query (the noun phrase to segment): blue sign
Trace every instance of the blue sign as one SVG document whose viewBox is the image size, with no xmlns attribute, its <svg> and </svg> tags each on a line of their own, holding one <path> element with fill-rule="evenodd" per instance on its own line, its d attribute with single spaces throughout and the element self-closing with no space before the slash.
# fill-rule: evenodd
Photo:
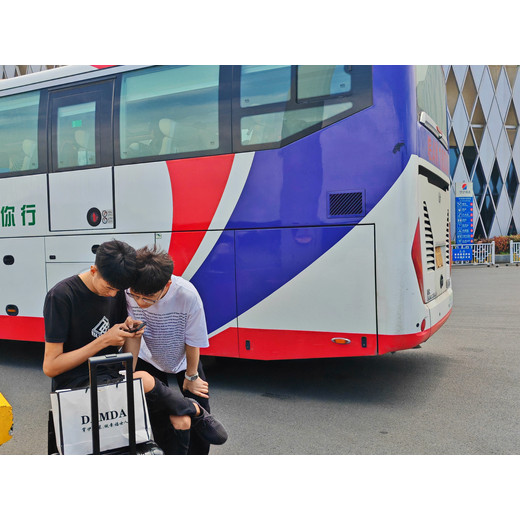
<svg viewBox="0 0 520 520">
<path fill-rule="evenodd" d="M 456 216 L 455 214 L 456 234 L 456 244 L 469 244 L 473 243 L 473 236 L 474 232 L 473 223 L 473 194 L 472 183 L 455 183 L 455 189 L 456 197 L 455 204 Z M 453 250 L 453 260 L 455 261 L 455 250 Z M 467 255 L 470 253 L 464 253 L 460 252 L 459 255 Z M 467 261 L 465 259 L 458 261 Z"/>
<path fill-rule="evenodd" d="M 454 245 L 452 249 L 452 258 L 454 262 L 466 262 L 464 261 L 473 262 L 473 249 L 471 245 Z"/>
</svg>

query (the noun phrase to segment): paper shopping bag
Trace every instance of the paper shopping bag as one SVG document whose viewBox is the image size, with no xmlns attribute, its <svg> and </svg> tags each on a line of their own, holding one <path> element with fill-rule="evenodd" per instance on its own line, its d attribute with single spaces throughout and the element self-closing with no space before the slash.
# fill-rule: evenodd
<svg viewBox="0 0 520 520">
<path fill-rule="evenodd" d="M 76 389 L 59 390 L 50 394 L 56 438 L 59 453 L 63 455 L 71 455 L 92 454 L 92 424 L 90 387 Z M 128 446 L 129 442 L 127 393 L 126 382 L 98 386 L 100 448 L 102 452 L 108 450 Z M 151 428 L 141 379 L 134 379 L 134 392 L 136 443 L 146 442 L 152 439 Z"/>
</svg>

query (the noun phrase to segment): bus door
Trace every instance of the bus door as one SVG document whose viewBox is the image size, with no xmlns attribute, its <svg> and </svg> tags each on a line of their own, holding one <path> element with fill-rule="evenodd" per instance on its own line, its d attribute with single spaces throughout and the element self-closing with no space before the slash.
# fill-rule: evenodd
<svg viewBox="0 0 520 520">
<path fill-rule="evenodd" d="M 104 81 L 97 83 L 50 91 L 50 112 L 49 143 L 50 171 L 48 179 L 50 231 L 73 231 L 107 229 L 115 228 L 113 181 L 113 155 L 112 122 L 113 81 Z"/>
</svg>

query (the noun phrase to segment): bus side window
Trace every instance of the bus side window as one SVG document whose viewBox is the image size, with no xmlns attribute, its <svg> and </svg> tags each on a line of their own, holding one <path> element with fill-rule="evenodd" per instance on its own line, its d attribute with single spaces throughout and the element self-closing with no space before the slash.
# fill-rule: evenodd
<svg viewBox="0 0 520 520">
<path fill-rule="evenodd" d="M 286 102 L 290 99 L 291 89 L 291 66 L 271 65 L 258 65 L 248 66 L 246 65 L 241 67 L 240 92 L 240 106 L 244 108 Z"/>
<path fill-rule="evenodd" d="M 29 171 L 38 169 L 38 115 L 40 94 L 31 92 L 0 98 L 0 173 Z"/>
<path fill-rule="evenodd" d="M 242 145 L 255 145 L 273 143 L 278 143 L 285 139 L 304 131 L 318 124 L 321 124 L 325 120 L 350 110 L 353 106 L 353 102 L 347 101 L 348 102 L 326 106 L 322 106 L 261 114 L 241 118 Z"/>
<path fill-rule="evenodd" d="M 304 66 L 298 66 L 297 79 L 297 100 L 298 102 L 315 98 L 329 98 L 333 96 L 346 95 L 350 93 L 352 89 L 352 82 L 351 75 L 346 66 L 330 66 L 324 65 L 314 66 L 306 65 Z"/>
<path fill-rule="evenodd" d="M 71 105 L 58 108 L 57 135 L 58 167 L 62 168 L 92 165 L 96 164 L 95 129 L 95 120 L 96 102 L 89 102 L 75 105 Z"/>
<path fill-rule="evenodd" d="M 238 149 L 244 148 L 262 149 L 281 146 L 301 138 L 369 106 L 372 102 L 372 75 L 370 66 L 321 65 L 317 66 L 240 66 L 240 77 L 235 79 L 240 88 L 239 95 L 235 90 L 235 100 L 234 109 L 240 121 L 240 140 Z"/>
<path fill-rule="evenodd" d="M 443 134 L 447 136 L 447 129 L 446 108 L 447 104 L 446 97 L 446 90 L 444 87 L 444 78 L 441 66 L 429 65 L 431 66 L 416 66 L 416 85 L 418 112 L 419 117 L 422 110 L 431 117 L 440 128 Z"/>
<path fill-rule="evenodd" d="M 219 149 L 219 66 L 174 66 L 154 67 L 124 74 L 122 79 L 120 109 L 120 158 L 125 159 L 183 154 L 191 154 L 195 156 L 199 152 L 215 151 Z"/>
</svg>

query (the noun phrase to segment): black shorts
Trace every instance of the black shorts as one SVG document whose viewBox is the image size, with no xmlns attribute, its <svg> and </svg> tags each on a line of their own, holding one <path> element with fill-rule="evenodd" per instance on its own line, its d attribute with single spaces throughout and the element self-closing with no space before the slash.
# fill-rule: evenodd
<svg viewBox="0 0 520 520">
<path fill-rule="evenodd" d="M 121 382 L 125 379 L 125 376 L 120 374 L 118 370 L 114 368 L 107 367 L 102 370 L 98 370 L 97 381 L 98 386 L 103 385 Z M 56 388 L 54 386 L 54 380 L 52 391 L 67 389 L 85 388 L 90 386 L 90 377 L 83 375 L 69 380 L 65 383 Z"/>
</svg>

